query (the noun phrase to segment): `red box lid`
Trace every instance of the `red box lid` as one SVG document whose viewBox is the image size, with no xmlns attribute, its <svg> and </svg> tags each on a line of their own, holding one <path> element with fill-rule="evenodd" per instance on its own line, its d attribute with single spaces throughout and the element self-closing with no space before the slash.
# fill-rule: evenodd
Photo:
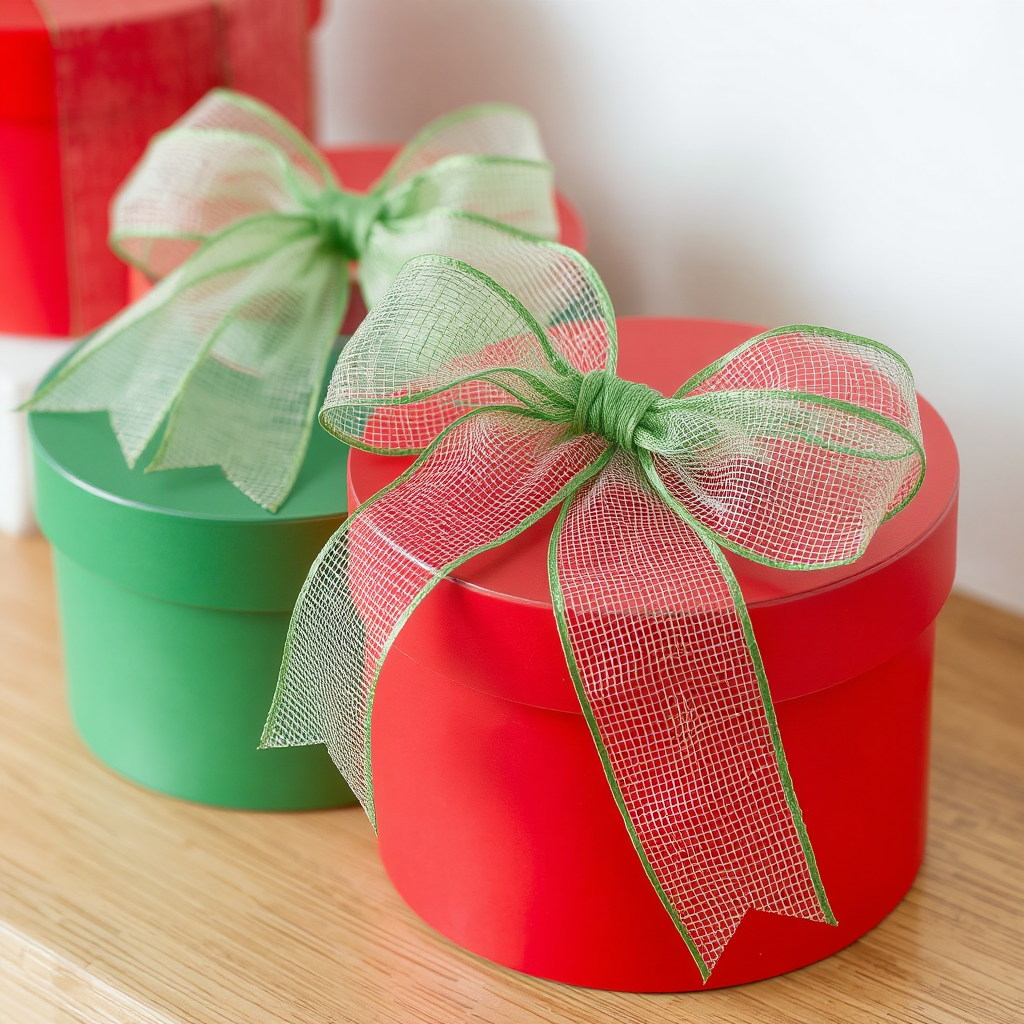
<svg viewBox="0 0 1024 1024">
<path fill-rule="evenodd" d="M 954 575 L 958 462 L 954 441 L 936 410 L 920 398 L 927 467 L 924 483 L 908 507 L 880 527 L 863 557 L 849 566 L 815 571 L 780 571 L 727 552 L 744 595 L 775 701 L 818 691 L 865 672 L 896 654 L 931 624 L 951 590 Z M 580 711 L 551 610 L 547 571 L 548 541 L 556 513 L 552 512 L 518 537 L 463 564 L 452 578 L 441 581 L 418 607 L 395 642 L 400 651 L 427 668 L 468 685 L 524 703 L 564 711 Z M 620 318 L 618 374 L 671 394 L 684 380 L 723 354 L 764 329 L 757 326 L 712 320 Z M 351 510 L 406 469 L 414 459 L 374 455 L 353 449 L 348 463 Z"/>
</svg>

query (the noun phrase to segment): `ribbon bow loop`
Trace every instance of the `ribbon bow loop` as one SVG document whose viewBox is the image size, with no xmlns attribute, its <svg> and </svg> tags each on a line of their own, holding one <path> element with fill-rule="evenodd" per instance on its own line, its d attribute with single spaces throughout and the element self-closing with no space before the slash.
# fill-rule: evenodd
<svg viewBox="0 0 1024 1024">
<path fill-rule="evenodd" d="M 155 136 L 143 157 L 114 198 L 111 213 L 111 245 L 120 256 L 154 280 L 166 276 L 210 238 L 249 217 L 273 214 L 298 214 L 315 207 L 324 195 L 339 191 L 334 172 L 313 146 L 291 125 L 260 102 L 226 89 L 214 89 L 171 128 Z"/>
<path fill-rule="evenodd" d="M 39 411 L 107 411 L 127 463 L 134 465 L 166 421 L 163 436 L 148 470 L 219 464 L 230 481 L 269 511 L 276 512 L 291 491 L 308 446 L 324 369 L 348 305 L 350 264 L 356 261 L 364 298 L 372 308 L 409 257 L 428 252 L 473 257 L 528 230 L 552 237 L 557 230 L 552 177 L 533 119 L 515 107 L 471 107 L 436 121 L 405 147 L 368 196 L 344 190 L 323 157 L 294 127 L 259 101 L 220 88 L 211 92 L 172 128 L 156 137 L 112 204 L 111 244 L 125 259 L 159 282 L 148 295 L 95 332 L 28 405 Z"/>
<path fill-rule="evenodd" d="M 427 255 L 409 262 L 340 356 L 321 415 L 323 426 L 353 445 L 383 453 L 421 453 L 413 466 L 349 516 L 311 570 L 292 619 L 279 684 L 264 735 L 265 745 L 323 742 L 375 822 L 370 722 L 377 677 L 401 626 L 432 587 L 479 551 L 501 544 L 561 504 L 548 552 L 551 599 L 568 666 L 606 774 L 639 857 L 705 979 L 749 908 L 834 923 L 790 777 L 750 619 L 722 546 L 779 566 L 808 569 L 856 559 L 879 523 L 906 503 L 920 484 L 924 463 L 912 376 L 901 358 L 874 342 L 822 328 L 792 326 L 763 334 L 714 363 L 670 398 L 615 376 L 615 318 L 602 284 L 583 257 L 553 244 L 516 239 L 480 255 L 480 265 Z"/>
<path fill-rule="evenodd" d="M 509 233 L 496 245 L 472 247 L 473 264 L 448 257 L 423 256 L 407 264 L 388 293 L 346 347 L 346 358 L 338 361 L 320 417 L 322 425 L 346 443 L 371 451 L 411 454 L 425 450 L 444 428 L 471 410 L 495 404 L 532 411 L 561 420 L 571 420 L 582 375 L 614 363 L 616 347 L 614 316 L 608 296 L 593 270 L 572 251 L 554 244 L 539 246 L 533 238 Z"/>
<path fill-rule="evenodd" d="M 651 464 L 673 500 L 714 534 L 717 542 L 755 560 L 786 569 L 819 568 L 845 564 L 860 556 L 879 524 L 909 502 L 923 478 L 924 458 L 913 376 L 903 359 L 875 341 L 819 327 L 791 326 L 764 333 L 718 361 L 680 389 L 676 413 L 669 412 L 656 433 L 642 438 L 652 453 Z"/>
</svg>

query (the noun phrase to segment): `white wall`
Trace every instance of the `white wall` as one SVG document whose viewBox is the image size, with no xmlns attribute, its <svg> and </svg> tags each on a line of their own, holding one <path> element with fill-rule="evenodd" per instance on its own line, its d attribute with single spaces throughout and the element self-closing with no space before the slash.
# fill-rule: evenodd
<svg viewBox="0 0 1024 1024">
<path fill-rule="evenodd" d="M 670 0 L 331 0 L 318 43 L 321 66 L 321 135 L 325 141 L 402 140 L 431 117 L 457 106 L 492 98 L 519 102 L 538 116 L 563 189 L 581 208 L 591 228 L 590 256 L 608 284 L 618 312 L 719 317 L 765 323 L 816 322 L 876 338 L 902 351 L 916 371 L 920 390 L 946 415 L 960 446 L 962 461 L 960 587 L 1024 612 L 1024 280 L 1024 5 L 1017 0 Z"/>
</svg>

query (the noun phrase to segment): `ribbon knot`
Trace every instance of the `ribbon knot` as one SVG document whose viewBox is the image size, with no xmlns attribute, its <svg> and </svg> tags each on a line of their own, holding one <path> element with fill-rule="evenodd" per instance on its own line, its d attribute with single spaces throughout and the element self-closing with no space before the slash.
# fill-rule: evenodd
<svg viewBox="0 0 1024 1024">
<path fill-rule="evenodd" d="M 329 247 L 351 261 L 360 259 L 365 251 L 369 234 L 383 207 L 384 197 L 379 193 L 360 194 L 329 186 L 320 193 L 310 207 L 310 211 L 320 235 Z"/>
<path fill-rule="evenodd" d="M 636 429 L 649 409 L 663 396 L 646 384 L 629 381 L 606 369 L 596 369 L 583 375 L 575 408 L 574 423 L 582 432 L 599 434 L 628 452 L 636 452 L 634 439 Z"/>
</svg>

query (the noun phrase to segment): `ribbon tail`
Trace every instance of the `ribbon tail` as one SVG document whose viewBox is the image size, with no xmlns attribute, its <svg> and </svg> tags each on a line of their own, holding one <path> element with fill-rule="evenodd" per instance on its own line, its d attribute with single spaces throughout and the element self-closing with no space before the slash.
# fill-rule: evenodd
<svg viewBox="0 0 1024 1024">
<path fill-rule="evenodd" d="M 345 260 L 325 252 L 316 238 L 296 242 L 253 272 L 215 329 L 212 341 L 182 384 L 159 449 L 146 471 L 219 464 L 228 480 L 255 502 L 275 513 L 290 493 L 303 462 L 315 420 L 326 364 L 348 303 L 349 285 Z"/>
<path fill-rule="evenodd" d="M 549 567 L 555 611 L 568 663 L 610 784 L 642 863 L 706 981 L 748 908 L 834 924 L 794 794 L 759 657 L 735 580 L 717 547 L 669 507 L 652 486 L 635 457 L 619 451 L 604 470 L 564 506 L 552 536 Z"/>
<path fill-rule="evenodd" d="M 85 412 L 108 411 L 113 430 L 128 466 L 133 467 L 163 422 L 187 376 L 202 354 L 205 338 L 201 332 L 187 330 L 175 301 L 184 286 L 184 269 L 167 275 L 153 290 L 88 337 L 60 369 L 24 406 L 28 411 L 51 412 Z"/>
<path fill-rule="evenodd" d="M 376 827 L 371 754 L 371 721 L 375 686 L 389 648 L 416 606 L 442 578 L 473 555 L 504 542 L 540 518 L 601 463 L 604 444 L 592 435 L 578 436 L 565 425 L 510 409 L 491 407 L 473 412 L 449 426 L 406 473 L 359 508 L 333 536 L 312 568 L 301 593 L 290 625 L 278 687 L 263 736 L 264 747 L 323 743 Z"/>
</svg>

